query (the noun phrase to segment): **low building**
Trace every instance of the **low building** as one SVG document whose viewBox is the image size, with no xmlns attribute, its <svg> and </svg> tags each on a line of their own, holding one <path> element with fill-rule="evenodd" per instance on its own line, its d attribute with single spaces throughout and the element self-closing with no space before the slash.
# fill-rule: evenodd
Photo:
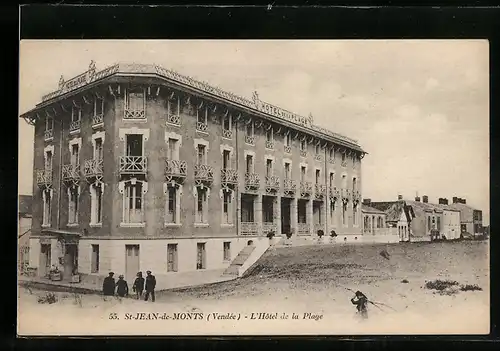
<svg viewBox="0 0 500 351">
<path fill-rule="evenodd" d="M 363 219 L 363 235 L 370 234 L 375 235 L 381 232 L 386 233 L 385 228 L 387 228 L 386 223 L 386 213 L 375 208 L 369 206 L 363 203 L 361 208 Z"/>
<path fill-rule="evenodd" d="M 457 197 L 453 197 L 452 202 L 449 207 L 460 211 L 460 233 L 465 235 L 469 234 L 474 236 L 482 234 L 483 221 L 482 220 L 482 211 L 472 207 L 466 204 L 466 199 L 461 198 Z"/>
<path fill-rule="evenodd" d="M 459 239 L 461 232 L 460 226 L 461 222 L 461 216 L 460 211 L 454 208 L 449 206 L 448 199 L 444 198 L 440 198 L 438 202 L 437 207 L 443 210 L 443 225 L 441 235 L 441 237 L 450 240 Z"/>
<path fill-rule="evenodd" d="M 386 215 L 386 223 L 388 228 L 392 228 L 396 231 L 400 241 L 410 241 L 410 224 L 414 215 L 412 208 L 406 204 L 401 195 L 398 197 L 398 201 L 377 202 L 371 202 L 369 199 L 364 201 L 365 204 L 385 213 Z"/>
</svg>

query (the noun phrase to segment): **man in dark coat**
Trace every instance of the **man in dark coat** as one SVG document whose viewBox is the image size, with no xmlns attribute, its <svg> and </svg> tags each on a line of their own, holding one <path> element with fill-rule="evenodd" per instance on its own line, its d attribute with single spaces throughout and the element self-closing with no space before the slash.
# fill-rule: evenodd
<svg viewBox="0 0 500 351">
<path fill-rule="evenodd" d="M 354 296 L 351 300 L 352 304 L 356 305 L 357 311 L 363 318 L 367 318 L 367 311 L 368 299 L 362 292 L 358 291 L 356 291 Z"/>
<path fill-rule="evenodd" d="M 145 297 L 145 301 L 148 301 L 149 297 L 150 293 L 151 294 L 152 302 L 155 302 L 155 292 L 154 290 L 156 285 L 156 281 L 155 277 L 151 274 L 151 271 L 147 271 L 147 276 L 145 280 L 145 288 L 146 292 Z"/>
<path fill-rule="evenodd" d="M 133 291 L 136 292 L 137 296 L 137 299 L 140 299 L 144 290 L 144 285 L 145 281 L 142 275 L 142 272 L 138 272 L 137 275 L 137 277 L 134 282 L 133 287 Z"/>
<path fill-rule="evenodd" d="M 127 282 L 123 279 L 124 277 L 125 276 L 121 275 L 120 274 L 119 279 L 116 284 L 117 289 L 117 293 L 119 297 L 124 298 L 122 297 L 128 296 L 128 286 Z"/>
<path fill-rule="evenodd" d="M 103 282 L 103 294 L 105 299 L 106 297 L 107 296 L 114 296 L 115 290 L 115 279 L 113 278 L 114 274 L 113 272 L 110 272 L 108 277 L 105 278 Z"/>
</svg>

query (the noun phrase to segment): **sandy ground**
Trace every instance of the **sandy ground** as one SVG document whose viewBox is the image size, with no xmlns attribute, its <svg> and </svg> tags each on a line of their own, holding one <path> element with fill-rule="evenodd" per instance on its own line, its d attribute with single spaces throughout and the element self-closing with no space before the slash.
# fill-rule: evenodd
<svg viewBox="0 0 500 351">
<path fill-rule="evenodd" d="M 155 303 L 130 299 L 103 301 L 102 297 L 95 295 L 80 295 L 82 304 L 78 304 L 72 294 L 58 293 L 59 301 L 54 304 L 39 304 L 36 299 L 47 292 L 20 289 L 18 309 L 18 331 L 20 335 L 216 335 L 294 335 L 425 334 L 489 334 L 489 248 L 487 242 L 461 242 L 437 244 L 408 244 L 373 246 L 323 246 L 278 249 L 265 255 L 254 273 L 247 278 L 203 287 L 160 293 Z M 425 282 L 434 279 L 451 279 L 463 284 L 477 284 L 483 291 L 462 291 L 449 295 L 442 295 L 425 288 Z M 369 319 L 360 319 L 349 300 L 354 295 L 345 288 L 363 291 L 372 301 L 385 303 L 391 307 L 369 305 Z M 143 318 L 153 311 L 171 319 L 136 320 L 127 318 L 142 313 Z M 173 320 L 174 313 L 199 312 L 191 315 L 191 320 Z M 277 319 L 254 319 L 258 313 L 268 313 Z M 378 253 L 385 248 L 391 255 L 389 260 L 382 258 Z M 120 319 L 111 319 L 114 313 Z M 216 314 L 226 318 L 218 320 Z"/>
</svg>

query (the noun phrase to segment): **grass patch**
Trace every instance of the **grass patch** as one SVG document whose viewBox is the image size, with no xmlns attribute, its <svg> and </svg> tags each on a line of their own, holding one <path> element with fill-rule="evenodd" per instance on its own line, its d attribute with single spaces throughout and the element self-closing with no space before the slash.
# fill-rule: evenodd
<svg viewBox="0 0 500 351">
<path fill-rule="evenodd" d="M 426 282 L 425 287 L 428 289 L 442 291 L 448 288 L 459 285 L 460 284 L 456 281 L 446 280 L 436 280 L 432 281 Z"/>
<path fill-rule="evenodd" d="M 483 289 L 477 285 L 465 284 L 467 285 L 462 285 L 460 288 L 461 291 L 482 291 Z"/>
</svg>

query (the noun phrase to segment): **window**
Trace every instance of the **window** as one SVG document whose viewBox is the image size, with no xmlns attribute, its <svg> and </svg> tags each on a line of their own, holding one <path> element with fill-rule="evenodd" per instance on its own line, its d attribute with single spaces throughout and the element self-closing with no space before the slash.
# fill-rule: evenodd
<svg viewBox="0 0 500 351">
<path fill-rule="evenodd" d="M 301 140 L 300 145 L 300 150 L 302 151 L 306 151 L 306 142 L 305 140 Z"/>
<path fill-rule="evenodd" d="M 168 146 L 167 153 L 167 158 L 170 160 L 178 160 L 179 155 L 178 154 L 178 149 L 177 144 L 178 146 L 178 140 L 173 138 L 169 138 L 167 148 Z"/>
<path fill-rule="evenodd" d="M 228 225 L 228 224 L 232 224 L 232 195 L 230 191 L 223 191 L 223 219 L 222 223 Z"/>
<path fill-rule="evenodd" d="M 353 205 L 353 225 L 357 225 L 358 208 L 358 206 L 354 204 Z"/>
<path fill-rule="evenodd" d="M 347 225 L 347 205 L 346 203 L 342 203 L 342 223 L 343 225 Z"/>
<path fill-rule="evenodd" d="M 263 220 L 264 223 L 274 223 L 274 198 L 269 196 L 263 196 L 262 200 Z"/>
<path fill-rule="evenodd" d="M 316 155 L 319 155 L 320 153 L 320 145 L 319 144 L 315 146 L 315 151 Z"/>
<path fill-rule="evenodd" d="M 254 128 L 253 121 L 252 121 L 246 125 L 246 136 L 249 137 L 253 137 L 254 135 Z"/>
<path fill-rule="evenodd" d="M 145 106 L 145 97 L 144 90 L 141 88 L 137 88 L 133 89 L 128 89 L 125 95 L 125 109 L 127 110 L 144 112 Z"/>
<path fill-rule="evenodd" d="M 334 187 L 334 173 L 332 172 L 330 172 L 329 179 L 329 187 L 332 188 Z"/>
<path fill-rule="evenodd" d="M 95 97 L 94 101 L 93 112 L 93 116 L 99 116 L 104 114 L 104 99 L 102 98 Z"/>
<path fill-rule="evenodd" d="M 273 133 L 273 128 L 270 128 L 270 129 L 266 131 L 266 140 L 265 147 L 268 149 L 272 149 L 274 148 Z"/>
<path fill-rule="evenodd" d="M 81 112 L 82 112 L 81 108 L 80 108 L 73 106 L 72 109 L 71 120 L 72 122 L 76 122 L 81 120 Z"/>
<path fill-rule="evenodd" d="M 143 156 L 143 138 L 142 134 L 127 134 L 126 137 L 126 155 L 128 156 L 139 157 Z"/>
<path fill-rule="evenodd" d="M 352 156 L 352 162 L 353 168 L 356 164 L 356 156 L 354 153 Z"/>
<path fill-rule="evenodd" d="M 272 159 L 266 159 L 266 176 L 269 177 L 273 175 L 273 164 Z"/>
<path fill-rule="evenodd" d="M 205 269 L 206 267 L 206 260 L 205 243 L 197 243 L 197 269 Z"/>
<path fill-rule="evenodd" d="M 71 187 L 68 189 L 69 195 L 69 203 L 68 220 L 68 224 L 77 224 L 78 222 L 78 214 L 79 192 L 79 187 L 75 186 L 76 187 Z"/>
<path fill-rule="evenodd" d="M 91 185 L 90 189 L 91 193 L 91 224 L 102 224 L 103 196 L 103 188 L 101 183 L 97 183 L 92 185 Z"/>
<path fill-rule="evenodd" d="M 291 147 L 291 142 L 292 144 L 291 139 L 292 141 L 291 137 L 292 138 L 290 134 L 291 133 L 289 133 L 285 135 L 285 139 L 284 140 L 285 146 L 290 147 Z"/>
<path fill-rule="evenodd" d="M 353 192 L 357 191 L 357 178 L 353 178 L 352 188 Z"/>
<path fill-rule="evenodd" d="M 223 130 L 230 131 L 231 129 L 232 120 L 231 119 L 231 115 L 228 115 L 223 118 Z"/>
<path fill-rule="evenodd" d="M 94 159 L 98 160 L 102 160 L 103 158 L 103 142 L 102 138 L 96 138 L 95 140 Z"/>
<path fill-rule="evenodd" d="M 223 150 L 223 169 L 230 169 L 230 151 L 228 150 Z"/>
<path fill-rule="evenodd" d="M 284 166 L 285 174 L 284 172 L 285 179 L 289 179 L 291 178 L 290 169 L 290 164 L 291 163 L 285 162 Z"/>
<path fill-rule="evenodd" d="M 200 111 L 198 108 L 197 113 L 197 123 L 196 128 L 198 131 L 207 132 L 208 128 L 208 109 L 206 106 L 204 109 Z"/>
<path fill-rule="evenodd" d="M 167 271 L 170 272 L 177 272 L 178 268 L 178 253 L 177 244 L 167 244 Z"/>
<path fill-rule="evenodd" d="M 428 216 L 428 221 L 427 225 L 428 227 L 428 231 L 432 230 L 431 229 L 431 218 L 432 217 Z"/>
<path fill-rule="evenodd" d="M 165 222 L 168 223 L 177 223 L 177 191 L 176 187 L 170 186 L 168 186 L 167 193 L 167 205 L 166 218 Z"/>
<path fill-rule="evenodd" d="M 335 202 L 331 201 L 330 204 L 330 218 L 333 226 L 335 227 L 336 225 L 336 209 Z"/>
<path fill-rule="evenodd" d="M 342 162 L 344 163 L 346 160 L 346 154 L 347 153 L 343 152 L 341 158 L 342 156 Z"/>
<path fill-rule="evenodd" d="M 315 172 L 315 182 L 316 184 L 320 184 L 320 170 L 317 169 Z"/>
<path fill-rule="evenodd" d="M 246 158 L 246 173 L 253 173 L 253 156 L 251 155 L 247 155 Z"/>
<path fill-rule="evenodd" d="M 223 242 L 223 261 L 230 261 L 231 257 L 230 252 L 230 242 Z"/>
<path fill-rule="evenodd" d="M 49 190 L 45 190 L 42 192 L 43 204 L 43 214 L 42 225 L 45 226 L 50 226 L 51 220 L 51 191 Z"/>
<path fill-rule="evenodd" d="M 250 222 L 254 222 L 254 198 L 250 195 L 246 194 L 242 194 L 241 197 L 241 222 L 247 223 Z"/>
<path fill-rule="evenodd" d="M 91 269 L 91 273 L 98 273 L 99 271 L 99 245 L 92 244 L 91 246 L 92 250 Z"/>
<path fill-rule="evenodd" d="M 298 223 L 307 223 L 307 211 L 306 209 L 307 201 L 302 199 L 299 199 L 297 202 L 298 216 Z"/>
<path fill-rule="evenodd" d="M 439 232 L 441 228 L 440 223 L 440 217 L 437 217 L 436 224 L 436 228 Z"/>
<path fill-rule="evenodd" d="M 207 191 L 206 189 L 202 189 L 198 186 L 197 191 L 196 216 L 196 223 L 208 223 L 208 215 L 206 212 L 207 208 L 208 210 L 207 203 Z"/>
<path fill-rule="evenodd" d="M 53 129 L 54 119 L 51 117 L 47 117 L 45 121 L 46 122 L 45 125 L 45 131 L 49 131 Z"/>
<path fill-rule="evenodd" d="M 301 182 L 304 182 L 306 179 L 306 168 L 305 166 L 301 166 Z"/>
<path fill-rule="evenodd" d="M 123 223 L 143 223 L 143 186 L 142 182 L 137 181 L 135 182 L 129 181 L 125 183 L 124 196 L 123 200 L 124 202 Z"/>
<path fill-rule="evenodd" d="M 346 175 L 342 175 L 342 188 L 345 189 L 346 189 L 347 185 L 347 179 Z"/>
<path fill-rule="evenodd" d="M 168 116 L 179 116 L 180 114 L 180 99 L 178 96 L 174 101 L 168 100 L 167 101 L 167 110 Z"/>
<path fill-rule="evenodd" d="M 197 164 L 200 165 L 206 164 L 206 146 L 202 144 L 199 144 L 197 148 L 198 149 L 198 153 Z"/>
<path fill-rule="evenodd" d="M 52 168 L 52 162 L 53 156 L 52 151 L 46 151 L 45 165 L 45 169 L 47 170 L 51 170 Z"/>
<path fill-rule="evenodd" d="M 334 148 L 330 148 L 329 151 L 329 156 L 330 160 L 334 160 L 335 156 L 335 150 Z"/>
<path fill-rule="evenodd" d="M 79 163 L 79 145 L 77 144 L 73 144 L 71 148 L 71 165 L 74 166 L 78 165 Z"/>
</svg>

